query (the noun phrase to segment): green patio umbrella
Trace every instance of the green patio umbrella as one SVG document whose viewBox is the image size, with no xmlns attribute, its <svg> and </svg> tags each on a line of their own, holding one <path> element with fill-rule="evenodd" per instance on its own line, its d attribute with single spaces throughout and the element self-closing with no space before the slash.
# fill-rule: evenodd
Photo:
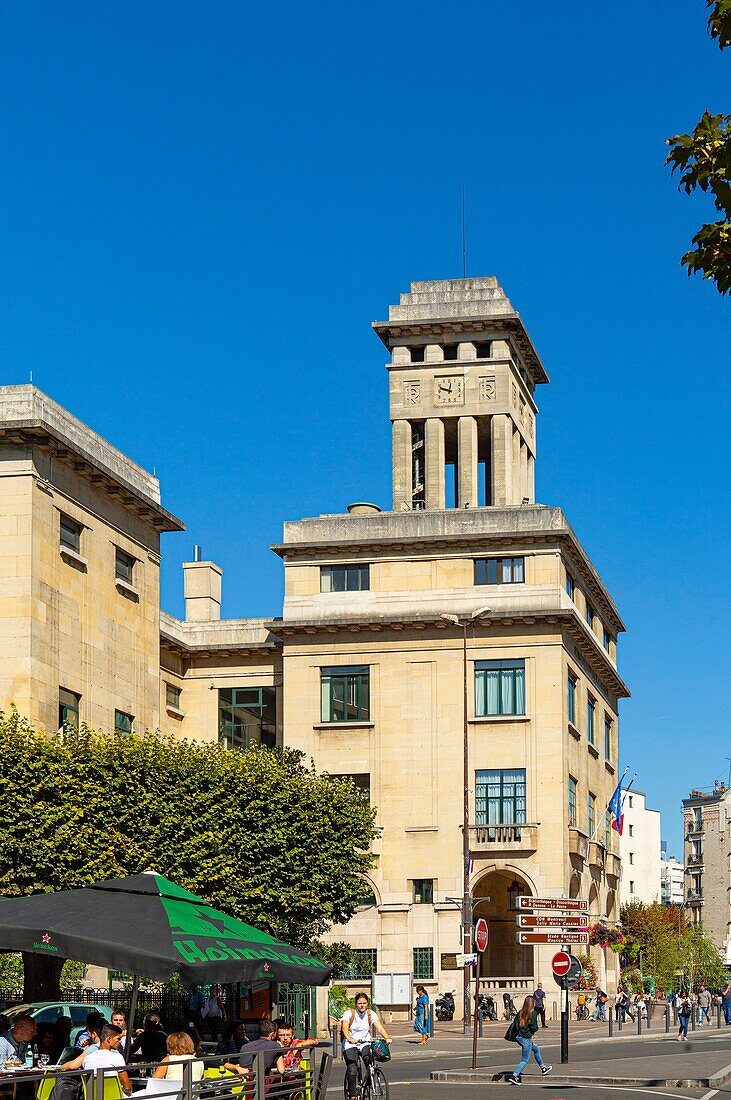
<svg viewBox="0 0 731 1100">
<path fill-rule="evenodd" d="M 176 971 L 185 983 L 261 980 L 327 985 L 332 971 L 326 964 L 230 915 L 217 911 L 204 900 L 153 871 L 132 876 L 100 882 L 84 888 L 0 900 L 0 949 L 52 954 L 166 981 Z"/>
</svg>

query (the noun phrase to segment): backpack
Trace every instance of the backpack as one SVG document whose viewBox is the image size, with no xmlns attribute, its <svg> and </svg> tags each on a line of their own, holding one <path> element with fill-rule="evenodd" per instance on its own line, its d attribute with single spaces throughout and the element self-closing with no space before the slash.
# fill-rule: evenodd
<svg viewBox="0 0 731 1100">
<path fill-rule="evenodd" d="M 57 1077 L 49 1096 L 49 1100 L 83 1100 L 84 1092 L 81 1078 L 62 1074 Z"/>
<path fill-rule="evenodd" d="M 350 1009 L 350 1018 L 348 1022 L 348 1028 L 352 1027 L 356 1014 L 354 1009 Z M 369 1031 L 369 1035 L 372 1027 L 372 1020 L 371 1011 L 370 1007 L 367 1011 L 367 1016 Z M 345 1038 L 342 1027 L 342 1020 L 341 1022 L 340 1028 L 341 1034 L 341 1044 L 344 1044 Z"/>
</svg>

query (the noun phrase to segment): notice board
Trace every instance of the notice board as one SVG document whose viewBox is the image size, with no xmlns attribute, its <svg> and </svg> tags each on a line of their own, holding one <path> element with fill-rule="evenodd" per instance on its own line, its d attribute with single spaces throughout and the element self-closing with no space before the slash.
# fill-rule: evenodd
<svg viewBox="0 0 731 1100">
<path fill-rule="evenodd" d="M 378 1007 L 404 1005 L 410 1005 L 412 997 L 412 973 L 378 973 L 372 975 L 372 995 L 374 1004 Z"/>
</svg>

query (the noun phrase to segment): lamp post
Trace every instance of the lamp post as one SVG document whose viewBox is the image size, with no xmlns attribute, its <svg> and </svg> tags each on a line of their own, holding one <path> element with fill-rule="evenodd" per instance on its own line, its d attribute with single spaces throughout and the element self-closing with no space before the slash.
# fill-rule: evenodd
<svg viewBox="0 0 731 1100">
<path fill-rule="evenodd" d="M 483 607 L 467 617 L 461 619 L 458 615 L 444 614 L 440 618 L 461 628 L 463 633 L 463 845 L 462 853 L 463 871 L 462 925 L 463 941 L 463 953 L 467 955 L 471 954 L 472 938 L 472 913 L 469 870 L 470 854 L 469 829 L 469 798 L 470 784 L 469 761 L 468 694 L 467 629 L 492 609 Z M 463 1027 L 467 1031 L 471 1018 L 471 978 L 469 964 L 465 964 L 463 982 Z"/>
</svg>

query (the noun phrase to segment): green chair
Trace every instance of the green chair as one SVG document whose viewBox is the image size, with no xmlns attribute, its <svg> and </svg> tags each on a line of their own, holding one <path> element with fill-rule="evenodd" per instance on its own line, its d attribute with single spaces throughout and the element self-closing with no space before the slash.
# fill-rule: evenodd
<svg viewBox="0 0 731 1100">
<path fill-rule="evenodd" d="M 109 1073 L 104 1075 L 104 1083 L 103 1100 L 124 1100 L 124 1093 L 117 1073 Z M 87 1100 L 97 1100 L 95 1089 L 95 1074 L 91 1074 L 86 1081 L 86 1096 Z"/>
<path fill-rule="evenodd" d="M 36 1096 L 38 1100 L 49 1100 L 52 1091 L 58 1079 L 55 1074 L 46 1073 L 43 1078 L 38 1084 Z"/>
</svg>

